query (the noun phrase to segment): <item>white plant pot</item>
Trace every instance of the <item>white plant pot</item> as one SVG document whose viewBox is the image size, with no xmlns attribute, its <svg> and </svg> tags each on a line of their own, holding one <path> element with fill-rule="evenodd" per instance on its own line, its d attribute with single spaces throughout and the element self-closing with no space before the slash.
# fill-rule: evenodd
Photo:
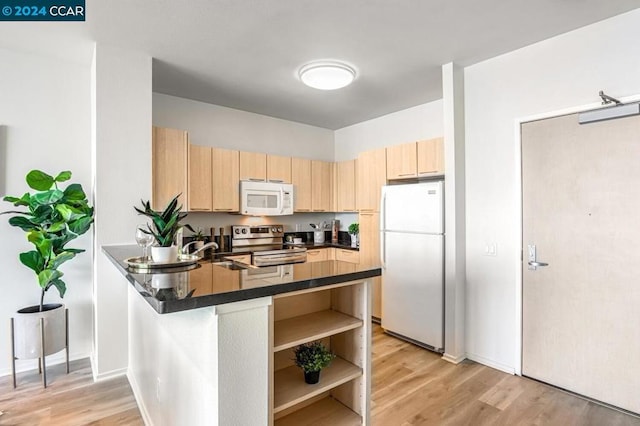
<svg viewBox="0 0 640 426">
<path fill-rule="evenodd" d="M 178 246 L 173 245 L 169 247 L 164 247 L 152 246 L 151 249 L 152 261 L 159 263 L 163 263 L 174 262 L 178 260 Z"/>
<path fill-rule="evenodd" d="M 60 351 L 66 347 L 65 308 L 63 304 L 44 304 L 42 312 L 39 312 L 39 305 L 31 306 L 21 309 L 17 312 L 14 318 L 15 356 L 19 359 L 32 359 L 41 357 L 41 333 L 40 318 L 44 318 L 44 323 L 45 355 L 50 355 Z"/>
<path fill-rule="evenodd" d="M 355 248 L 358 247 L 358 234 L 350 234 L 351 238 L 351 247 Z"/>
</svg>

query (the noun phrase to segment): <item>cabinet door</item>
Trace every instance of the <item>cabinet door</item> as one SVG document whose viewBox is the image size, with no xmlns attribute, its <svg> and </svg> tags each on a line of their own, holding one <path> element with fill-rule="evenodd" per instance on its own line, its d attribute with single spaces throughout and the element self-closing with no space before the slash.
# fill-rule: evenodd
<svg viewBox="0 0 640 426">
<path fill-rule="evenodd" d="M 287 157 L 271 155 L 267 155 L 267 180 L 270 181 L 288 183 L 292 183 L 291 168 L 291 157 Z"/>
<path fill-rule="evenodd" d="M 239 211 L 239 151 L 215 148 L 212 148 L 211 154 L 212 158 L 212 186 L 213 190 L 212 197 L 212 201 L 213 211 L 224 211 L 235 212 Z"/>
<path fill-rule="evenodd" d="M 380 250 L 379 213 L 369 212 L 361 212 L 359 215 L 359 225 L 360 247 L 359 253 L 360 257 L 360 264 L 367 267 L 380 266 Z M 372 279 L 372 291 L 373 295 L 372 302 L 372 315 L 377 318 L 381 318 L 382 307 L 381 288 L 382 284 L 381 277 L 376 277 Z"/>
<path fill-rule="evenodd" d="M 240 180 L 245 180 L 266 181 L 266 154 L 262 153 L 246 152 L 240 151 Z"/>
<path fill-rule="evenodd" d="M 336 182 L 335 189 L 337 193 L 336 200 L 336 211 L 341 212 L 352 212 L 356 210 L 355 190 L 356 180 L 356 160 L 350 160 L 336 163 Z"/>
<path fill-rule="evenodd" d="M 332 183 L 331 163 L 317 160 L 311 160 L 311 174 L 312 188 L 311 197 L 312 211 L 319 212 L 332 211 Z"/>
<path fill-rule="evenodd" d="M 360 256 L 358 251 L 345 249 L 336 249 L 335 260 L 351 263 L 358 264 L 360 263 Z"/>
<path fill-rule="evenodd" d="M 211 148 L 209 147 L 194 145 L 189 144 L 188 167 L 188 211 L 212 211 L 212 177 Z"/>
<path fill-rule="evenodd" d="M 387 160 L 387 180 L 404 179 L 413 177 L 417 177 L 417 144 L 414 142 L 392 146 L 386 148 Z"/>
<path fill-rule="evenodd" d="M 417 170 L 418 176 L 423 176 L 440 175 L 444 174 L 444 142 L 443 138 L 435 138 L 435 139 L 419 141 L 417 144 Z"/>
<path fill-rule="evenodd" d="M 294 212 L 310 212 L 312 207 L 311 197 L 312 191 L 311 166 L 311 160 L 299 158 L 292 158 L 292 182 L 294 186 Z"/>
<path fill-rule="evenodd" d="M 381 189 L 386 183 L 386 157 L 385 148 L 363 152 L 359 154 L 356 164 L 357 168 L 356 187 L 356 205 L 358 210 L 362 212 L 374 212 L 379 211 L 380 205 Z"/>
<path fill-rule="evenodd" d="M 328 256 L 327 249 L 310 249 L 312 250 L 307 250 L 307 262 L 316 262 L 328 260 Z"/>
<path fill-rule="evenodd" d="M 188 133 L 182 130 L 153 127 L 152 134 L 152 208 L 156 210 L 163 210 L 171 199 L 181 193 L 179 200 L 186 211 L 187 205 L 187 169 L 188 147 Z"/>
</svg>

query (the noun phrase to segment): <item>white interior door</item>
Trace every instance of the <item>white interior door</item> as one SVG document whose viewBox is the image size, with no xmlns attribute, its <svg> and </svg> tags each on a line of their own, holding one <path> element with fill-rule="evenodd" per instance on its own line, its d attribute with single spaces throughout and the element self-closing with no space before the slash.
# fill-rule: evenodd
<svg viewBox="0 0 640 426">
<path fill-rule="evenodd" d="M 523 331 L 522 374 L 640 414 L 640 116 L 583 125 L 579 125 L 576 114 L 522 124 L 523 244 Z M 534 271 L 528 268 L 528 245 L 536 245 L 537 260 L 549 264 Z"/>
</svg>

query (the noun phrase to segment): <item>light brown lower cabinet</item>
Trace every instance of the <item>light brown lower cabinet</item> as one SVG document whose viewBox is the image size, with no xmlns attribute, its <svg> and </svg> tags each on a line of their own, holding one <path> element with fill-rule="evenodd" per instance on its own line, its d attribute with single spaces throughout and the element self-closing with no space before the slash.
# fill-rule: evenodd
<svg viewBox="0 0 640 426">
<path fill-rule="evenodd" d="M 371 327 L 370 322 L 364 319 L 369 317 L 368 300 L 368 288 L 364 282 L 353 282 L 324 290 L 317 289 L 275 296 L 272 308 L 273 326 L 273 360 L 272 364 L 273 396 L 272 414 L 275 426 L 327 424 L 336 425 L 370 425 L 370 377 Z M 319 384 L 311 385 L 305 383 L 303 373 L 293 362 L 293 351 L 299 344 L 321 340 L 336 356 L 330 366 L 321 371 Z M 309 268 L 310 274 L 313 268 L 321 268 L 324 264 L 305 263 L 299 265 Z"/>
<path fill-rule="evenodd" d="M 316 262 L 329 260 L 328 253 L 328 249 L 326 248 L 321 248 L 319 249 L 308 249 L 307 252 L 307 262 Z"/>
</svg>

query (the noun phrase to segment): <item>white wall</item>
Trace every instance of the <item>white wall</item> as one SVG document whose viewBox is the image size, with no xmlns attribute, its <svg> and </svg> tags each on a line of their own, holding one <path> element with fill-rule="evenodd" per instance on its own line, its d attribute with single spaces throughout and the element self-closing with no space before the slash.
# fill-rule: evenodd
<svg viewBox="0 0 640 426">
<path fill-rule="evenodd" d="M 0 133 L 0 195 L 20 195 L 29 190 L 24 177 L 32 169 L 40 169 L 52 175 L 66 169 L 73 172 L 72 181 L 81 184 L 91 198 L 90 127 L 90 95 L 89 64 L 82 65 L 48 57 L 0 49 L 0 126 L 5 126 Z M 0 285 L 3 296 L 0 301 L 0 375 L 10 374 L 9 319 L 17 309 L 39 303 L 40 289 L 33 273 L 19 262 L 18 253 L 32 249 L 23 231 L 8 225 L 8 216 L 0 216 L 0 270 L 3 274 Z M 87 357 L 91 350 L 92 283 L 91 244 L 92 240 L 90 232 L 74 242 L 71 246 L 89 250 L 63 266 L 64 278 L 68 287 L 66 296 L 61 301 L 55 288 L 48 292 L 44 300 L 49 303 L 64 302 L 69 309 L 70 323 L 70 350 L 72 359 Z M 36 362 L 17 362 L 18 370 L 35 368 Z M 11 204 L 0 201 L 0 212 L 12 208 Z M 48 362 L 63 358 L 64 352 L 52 358 Z"/>
<path fill-rule="evenodd" d="M 359 152 L 419 140 L 443 136 L 443 103 L 441 99 L 353 125 L 335 131 L 335 161 L 349 160 L 356 158 Z"/>
<path fill-rule="evenodd" d="M 191 144 L 266 153 L 270 154 L 333 161 L 333 131 L 322 128 L 229 108 L 162 94 L 153 93 L 153 124 L 157 126 L 183 129 L 189 132 Z"/>
<path fill-rule="evenodd" d="M 516 119 L 597 102 L 599 89 L 617 98 L 640 94 L 640 57 L 638 46 L 640 35 L 640 9 L 554 38 L 467 68 L 465 72 L 466 119 L 467 275 L 466 349 L 469 357 L 512 372 L 518 365 L 519 330 L 517 313 L 520 246 L 519 178 L 518 149 L 516 142 Z M 488 257 L 483 255 L 486 243 L 497 243 L 497 257 Z"/>
<path fill-rule="evenodd" d="M 101 379 L 124 372 L 127 366 L 127 286 L 123 285 L 120 273 L 101 251 L 101 245 L 120 243 L 134 243 L 135 227 L 140 221 L 132 206 L 140 204 L 140 199 L 149 199 L 151 190 L 151 56 L 102 45 L 96 45 L 92 70 L 93 97 L 92 108 L 94 129 L 92 134 L 96 208 L 95 238 L 94 319 L 94 349 L 92 361 L 94 377 Z"/>
</svg>

